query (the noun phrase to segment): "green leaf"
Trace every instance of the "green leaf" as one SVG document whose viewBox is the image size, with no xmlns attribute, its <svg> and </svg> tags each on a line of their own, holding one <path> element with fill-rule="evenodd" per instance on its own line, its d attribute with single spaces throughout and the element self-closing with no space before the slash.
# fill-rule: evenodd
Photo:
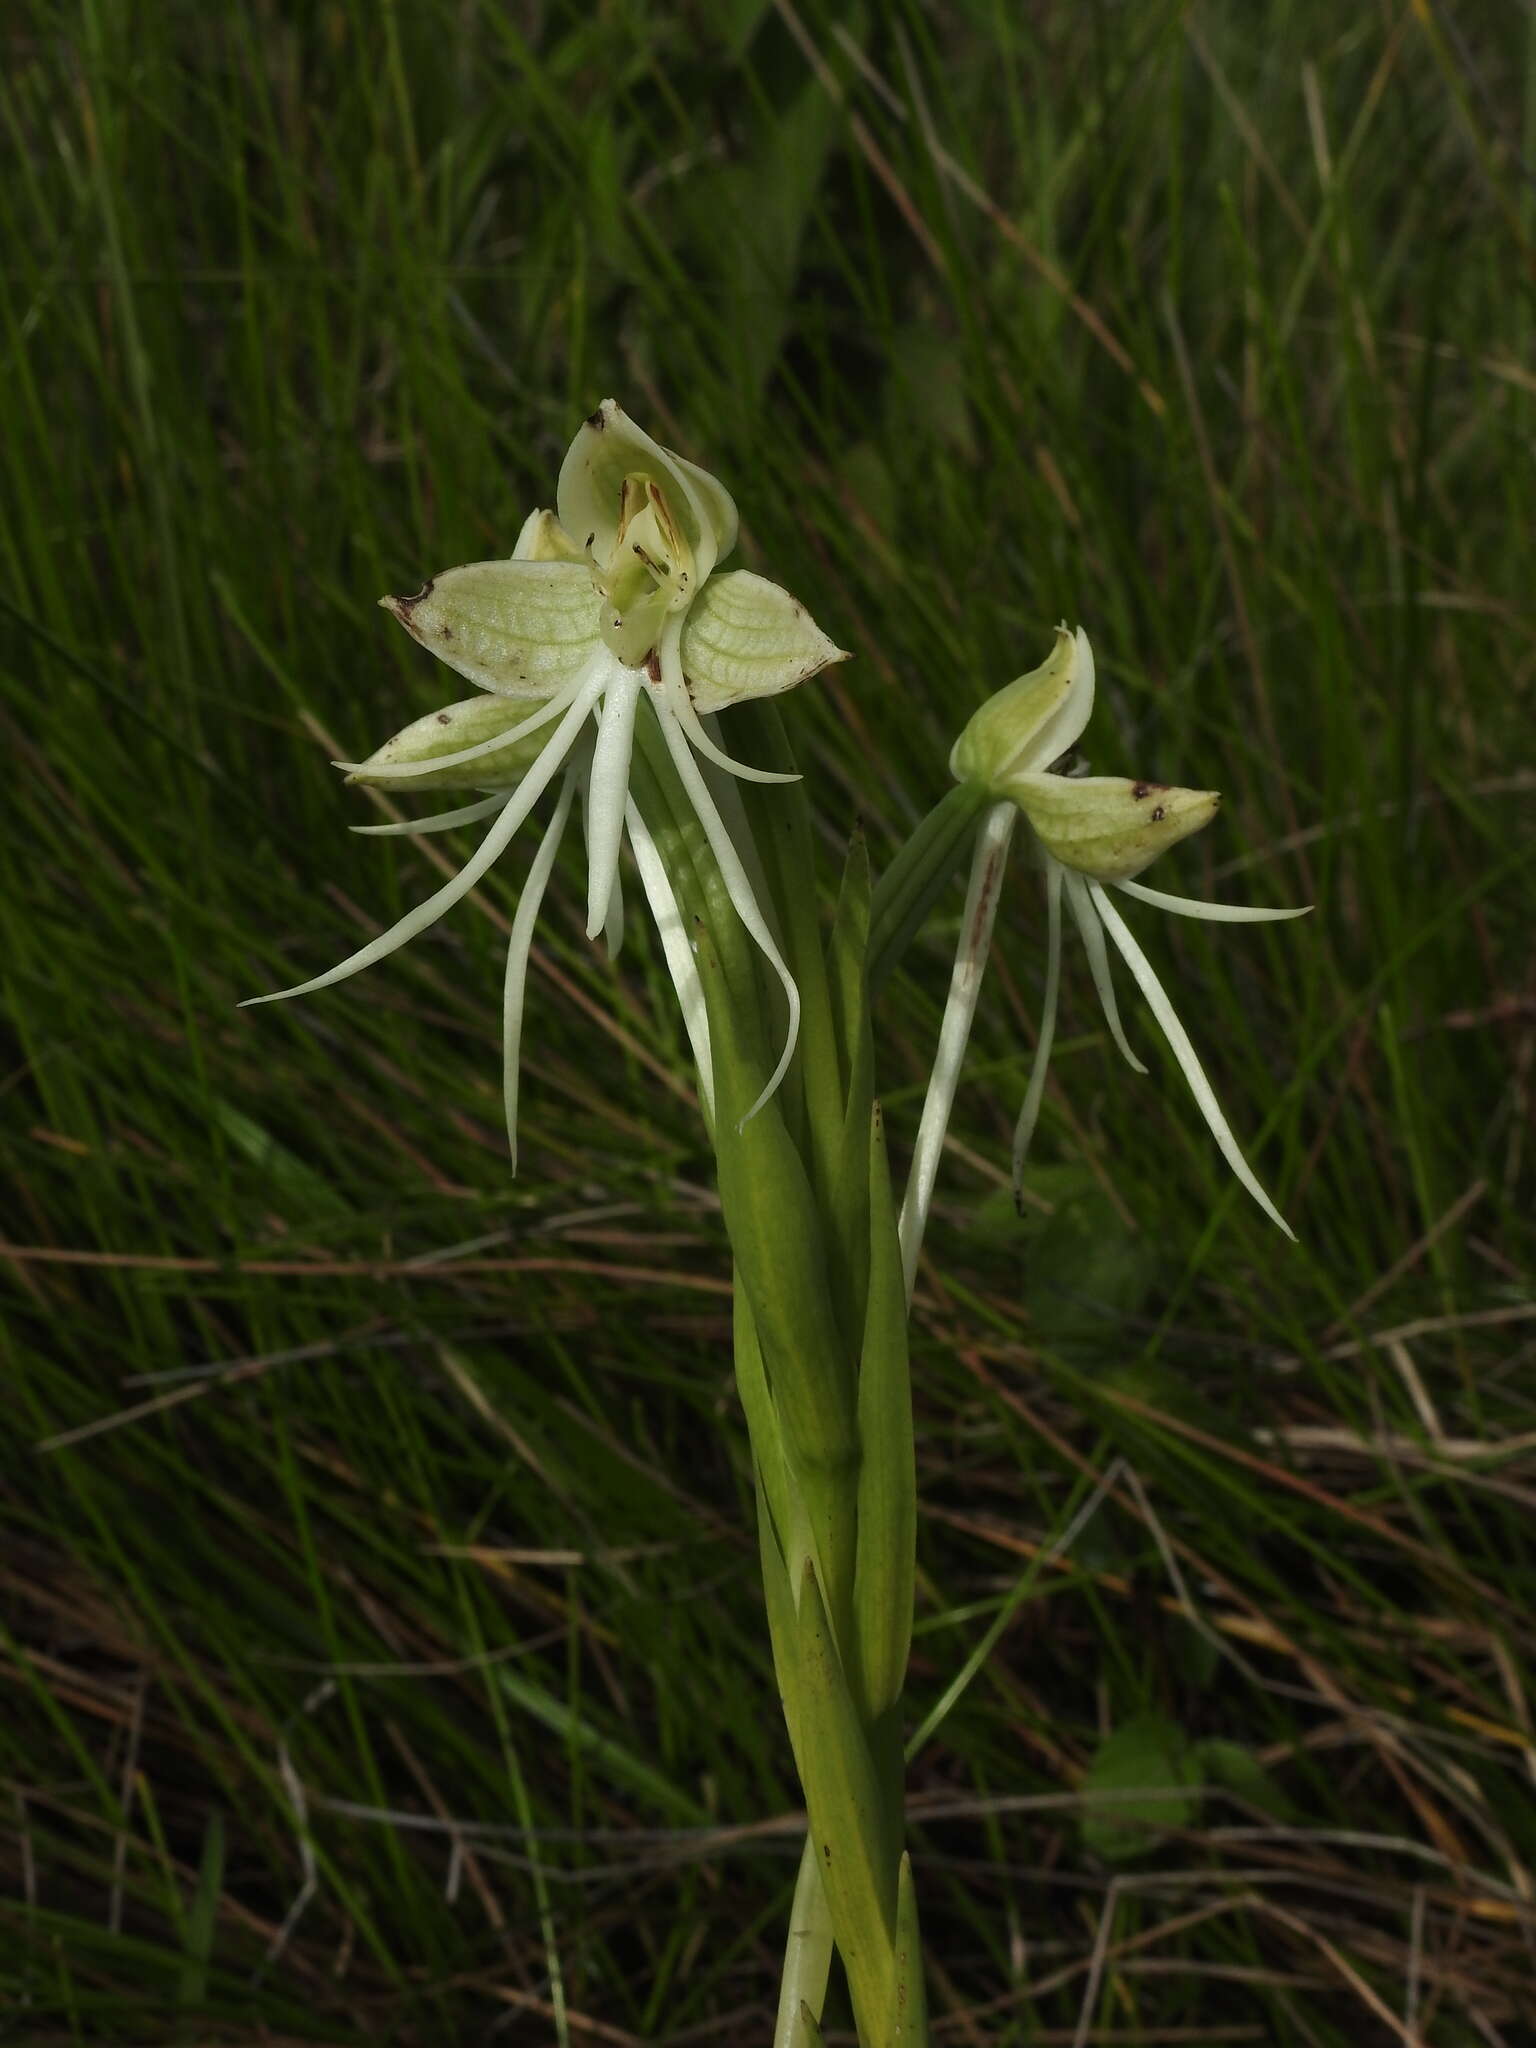
<svg viewBox="0 0 1536 2048">
<path fill-rule="evenodd" d="M 206 1998 L 209 1969 L 214 1944 L 225 1865 L 225 1838 L 223 1814 L 215 1809 L 208 1818 L 196 1887 L 189 1905 L 184 1934 L 186 1960 L 179 1976 L 178 2003 L 183 2008 L 199 2007 Z"/>
<path fill-rule="evenodd" d="M 893 2039 L 904 2048 L 923 2048 L 927 2041 L 926 2003 L 920 1934 L 910 1855 L 903 1852 L 899 1864 L 895 1964 L 895 2025 Z"/>
<path fill-rule="evenodd" d="M 1040 1336 L 1063 1347 L 1122 1342 L 1124 1318 L 1141 1310 L 1159 1265 L 1156 1245 L 1148 1235 L 1131 1231 L 1107 1195 L 1096 1184 L 1058 1202 L 1053 1214 L 1031 1227 L 1027 1261 L 1031 1314 Z"/>
<path fill-rule="evenodd" d="M 1218 1786 L 1234 1795 L 1243 1805 L 1282 1822 L 1290 1822 L 1295 1816 L 1294 1805 L 1267 1770 L 1248 1749 L 1236 1743 L 1218 1738 L 1208 1738 L 1194 1745 L 1190 1753 L 1200 1775 L 1208 1785 Z"/>
<path fill-rule="evenodd" d="M 1182 1731 L 1162 1715 L 1144 1714 L 1122 1723 L 1100 1746 L 1080 1786 L 1086 1800 L 1081 1826 L 1084 1847 L 1110 1862 L 1131 1860 L 1150 1851 L 1166 1831 L 1190 1826 L 1197 1813 L 1199 1778 L 1188 1757 Z"/>
<path fill-rule="evenodd" d="M 807 1560 L 800 1587 L 798 1619 L 798 1669 L 803 1719 L 796 1759 L 807 1801 L 808 1815 L 834 1928 L 862 2036 L 872 2042 L 886 2039 L 894 1996 L 893 1963 L 897 1893 L 897 1869 L 883 1851 L 887 1833 L 877 1769 L 850 1692 L 813 1565 Z"/>
<path fill-rule="evenodd" d="M 821 2048 L 823 2036 L 819 2026 L 808 2005 L 802 1999 L 789 2036 L 788 2048 Z"/>
<path fill-rule="evenodd" d="M 857 1551 L 854 1604 L 864 1711 L 872 1722 L 900 1699 L 911 1643 L 915 1573 L 916 1489 L 904 1276 L 879 1104 L 873 1111 L 868 1145 L 870 1240 L 869 1282 L 857 1404 L 859 1444 Z"/>
</svg>

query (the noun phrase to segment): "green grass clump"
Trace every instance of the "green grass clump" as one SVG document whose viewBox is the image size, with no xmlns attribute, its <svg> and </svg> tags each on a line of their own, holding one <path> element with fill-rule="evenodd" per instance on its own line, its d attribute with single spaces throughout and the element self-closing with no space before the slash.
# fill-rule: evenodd
<svg viewBox="0 0 1536 2048">
<path fill-rule="evenodd" d="M 729 1270 L 674 1003 L 644 936 L 612 967 L 579 936 L 579 874 L 556 881 L 535 957 L 519 1179 L 505 1172 L 493 1011 L 517 861 L 406 955 L 301 1007 L 237 1014 L 237 1000 L 323 968 L 434 885 L 442 845 L 349 839 L 373 809 L 330 770 L 438 701 L 440 681 L 372 602 L 454 562 L 507 552 L 580 416 L 605 394 L 730 483 L 744 511 L 741 564 L 771 571 L 857 659 L 785 707 L 821 809 L 827 883 L 857 817 L 879 862 L 942 790 L 950 740 L 982 696 L 1039 660 L 1061 615 L 1089 628 L 1102 678 L 1094 764 L 1224 790 L 1223 817 L 1155 877 L 1192 894 L 1318 905 L 1305 924 L 1234 933 L 1136 920 L 1302 1246 L 1289 1250 L 1232 1184 L 1158 1050 L 1147 1082 L 1116 1063 L 1078 960 L 1020 1224 L 1002 1189 L 1041 988 L 1041 906 L 1015 869 L 918 1293 L 914 1360 L 923 1504 L 912 1829 L 940 2040 L 1512 2043 L 1531 2006 L 1532 1792 L 1531 791 L 1536 26 L 1515 8 L 902 5 L 219 7 L 30 4 L 9 22 L 0 103 L 0 662 L 9 778 L 0 835 L 6 1431 L 3 1637 L 6 1821 L 0 2003 L 16 2037 L 39 2041 L 711 2043 L 766 2039 L 797 1846 L 797 1794 L 772 1694 L 728 1350 Z M 959 887 L 886 1003 L 881 1077 L 894 1144 L 910 1139 L 947 974 Z"/>
</svg>

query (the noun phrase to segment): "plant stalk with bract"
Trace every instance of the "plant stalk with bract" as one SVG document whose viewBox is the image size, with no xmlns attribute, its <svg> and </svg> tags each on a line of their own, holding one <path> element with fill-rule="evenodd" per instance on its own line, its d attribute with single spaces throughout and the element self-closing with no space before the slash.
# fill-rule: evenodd
<svg viewBox="0 0 1536 2048">
<path fill-rule="evenodd" d="M 350 781 L 399 790 L 481 792 L 434 817 L 362 831 L 439 831 L 491 819 L 483 843 L 453 880 L 350 958 L 282 994 L 312 994 L 383 959 L 450 909 L 500 858 L 546 794 L 551 804 L 512 925 L 503 996 L 504 1093 L 514 1159 L 524 984 L 540 905 L 572 814 L 579 815 L 587 853 L 587 933 L 618 953 L 626 928 L 620 847 L 627 837 L 692 1047 L 733 1259 L 736 1378 L 750 1444 L 769 1642 L 808 1819 L 775 2027 L 774 2048 L 811 2048 L 838 1958 L 864 2048 L 918 2048 L 927 2038 L 916 1897 L 903 1823 L 903 1694 L 914 1616 L 916 1492 L 907 1305 L 1011 843 L 1021 817 L 1047 882 L 1046 1008 L 1014 1153 L 1021 1176 L 1042 1100 L 1059 983 L 1062 902 L 1080 931 L 1112 1035 L 1134 1064 L 1110 981 L 1105 934 L 1130 965 L 1232 1169 L 1277 1222 L 1281 1220 L 1241 1156 L 1162 986 L 1105 892 L 1108 886 L 1182 914 L 1246 919 L 1289 914 L 1196 905 L 1134 883 L 1141 866 L 1214 814 L 1214 795 L 1064 772 L 1093 706 L 1093 664 L 1085 635 L 1062 630 L 1049 661 L 984 704 L 954 746 L 952 790 L 873 886 L 862 838 L 853 833 L 829 931 L 817 916 L 811 807 L 774 700 L 842 656 L 790 595 L 749 571 L 719 571 L 737 536 L 736 506 L 714 477 L 654 442 L 609 400 L 580 428 L 560 472 L 555 510 L 530 513 L 510 558 L 444 570 L 413 596 L 382 600 L 401 626 L 480 691 L 416 720 L 347 772 Z M 904 1202 L 896 1202 L 877 1087 L 871 1003 L 975 841 L 961 942 Z"/>
</svg>

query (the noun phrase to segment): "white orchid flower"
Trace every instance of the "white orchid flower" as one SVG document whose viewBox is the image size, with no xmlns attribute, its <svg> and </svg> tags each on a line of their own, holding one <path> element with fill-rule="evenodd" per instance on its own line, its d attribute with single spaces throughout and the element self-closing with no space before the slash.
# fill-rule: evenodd
<svg viewBox="0 0 1536 2048">
<path fill-rule="evenodd" d="M 753 573 L 716 571 L 738 536 L 736 505 L 716 478 L 660 446 L 608 399 L 582 424 L 560 468 L 556 510 L 531 513 L 510 559 L 459 566 L 434 577 L 415 595 L 380 600 L 407 631 L 483 693 L 419 718 L 361 763 L 341 763 L 350 781 L 394 789 L 480 788 L 483 798 L 425 819 L 357 829 L 382 834 L 429 832 L 494 818 L 480 846 L 459 874 L 392 927 L 326 972 L 254 1003 L 311 994 L 376 964 L 434 923 L 481 880 L 558 776 L 555 808 L 530 869 L 511 934 L 504 991 L 504 1089 L 514 1163 L 518 1062 L 525 984 L 534 923 L 573 806 L 580 809 L 588 856 L 587 933 L 618 951 L 625 921 L 618 860 L 626 826 L 680 999 L 708 1103 L 711 1079 L 699 981 L 666 871 L 629 788 L 637 716 L 655 716 L 680 785 L 700 822 L 736 913 L 783 985 L 788 1016 L 784 1046 L 755 1111 L 779 1086 L 798 1034 L 799 994 L 752 886 L 750 857 L 734 840 L 698 757 L 726 774 L 767 783 L 794 779 L 734 761 L 705 722 L 737 702 L 782 693 L 844 657 L 787 592 Z"/>
<path fill-rule="evenodd" d="M 1145 887 L 1132 878 L 1162 852 L 1212 820 L 1219 805 L 1218 793 L 1071 772 L 1066 760 L 1087 725 L 1094 703 L 1094 663 L 1087 636 L 1062 624 L 1047 662 L 1000 691 L 974 715 L 952 750 L 950 767 L 957 780 L 977 783 L 998 800 L 985 814 L 978 834 L 959 947 L 901 1219 L 909 1291 L 992 932 L 1003 864 L 1016 822 L 1025 817 L 1046 879 L 1047 953 L 1043 1010 L 1037 1048 L 1013 1143 L 1013 1175 L 1018 1189 L 1037 1121 L 1055 1032 L 1060 979 L 1063 898 L 1082 939 L 1095 987 L 1115 1044 L 1138 1074 L 1148 1071 L 1129 1045 L 1119 1013 L 1105 935 L 1120 953 L 1160 1027 L 1227 1164 L 1250 1195 L 1287 1236 L 1295 1237 L 1245 1160 L 1185 1030 L 1162 983 L 1108 894 L 1110 888 L 1173 914 L 1215 922 L 1252 923 L 1302 916 L 1306 910 L 1210 904 Z"/>
</svg>

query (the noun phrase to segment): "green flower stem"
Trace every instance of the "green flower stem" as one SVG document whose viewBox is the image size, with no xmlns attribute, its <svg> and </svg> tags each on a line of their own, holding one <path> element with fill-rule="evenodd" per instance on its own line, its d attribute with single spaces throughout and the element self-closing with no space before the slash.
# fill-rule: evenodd
<svg viewBox="0 0 1536 2048">
<path fill-rule="evenodd" d="M 802 1009 L 796 1072 L 804 1101 L 807 1163 L 820 1201 L 826 1203 L 835 1177 L 842 1109 L 836 1045 L 822 937 L 818 915 L 810 805 L 804 781 L 775 787 L 745 786 L 744 802 L 765 870 L 770 896 L 779 916 L 786 957 L 800 989 Z M 753 739 L 748 758 L 756 765 L 793 773 L 796 767 L 778 706 L 767 700 L 737 707 L 732 729 Z"/>
<path fill-rule="evenodd" d="M 801 786 L 715 785 L 717 800 L 801 995 L 800 1040 L 781 1089 L 753 1112 L 775 1060 L 776 995 L 736 915 L 709 842 L 693 819 L 673 764 L 643 712 L 637 723 L 633 787 L 693 937 L 709 1022 L 719 1186 L 735 1262 L 735 1371 L 753 1455 L 760 1553 L 774 1665 L 809 1817 L 807 1852 L 797 1882 L 775 2038 L 776 2048 L 803 2048 L 815 2040 L 834 1943 L 842 1957 L 864 2043 L 922 2048 L 910 2022 L 913 1973 L 920 1971 L 909 1877 L 903 1877 L 902 1690 L 911 1631 L 915 1538 L 915 1492 L 903 1277 L 895 1213 L 873 1085 L 868 993 L 869 880 L 861 841 L 851 850 L 830 947 L 824 946 L 816 905 L 809 808 Z M 893 933 L 942 885 L 971 813 L 953 802 L 926 834 L 927 863 L 905 862 L 905 898 L 891 898 Z M 731 740 L 749 761 L 782 770 L 793 765 L 776 713 L 742 707 Z"/>
<path fill-rule="evenodd" d="M 995 799 L 980 783 L 966 782 L 954 786 L 924 818 L 881 877 L 872 898 L 868 961 L 868 985 L 873 998 L 898 961 L 952 875 L 966 863 L 978 819 Z"/>
</svg>

